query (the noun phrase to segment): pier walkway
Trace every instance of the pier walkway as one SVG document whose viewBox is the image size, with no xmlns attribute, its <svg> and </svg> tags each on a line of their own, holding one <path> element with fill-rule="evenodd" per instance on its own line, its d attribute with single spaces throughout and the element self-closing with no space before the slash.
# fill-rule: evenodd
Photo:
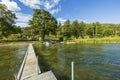
<svg viewBox="0 0 120 80">
<path fill-rule="evenodd" d="M 40 69 L 38 65 L 38 61 L 34 50 L 33 47 L 33 45 L 31 44 L 29 44 L 28 48 L 26 53 L 22 64 L 20 69 L 16 78 L 16 80 L 57 80 L 52 71 L 48 71 L 48 72 L 41 73 Z"/>
</svg>

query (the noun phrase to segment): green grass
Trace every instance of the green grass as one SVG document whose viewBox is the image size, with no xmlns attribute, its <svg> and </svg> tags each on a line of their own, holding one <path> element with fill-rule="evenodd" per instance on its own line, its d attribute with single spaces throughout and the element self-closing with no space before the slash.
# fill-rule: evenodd
<svg viewBox="0 0 120 80">
<path fill-rule="evenodd" d="M 6 45 L 19 44 L 25 44 L 34 43 L 38 41 L 1 41 L 0 43 L 0 47 L 2 45 Z"/>
<path fill-rule="evenodd" d="M 91 38 L 83 39 L 81 38 L 77 39 L 73 38 L 68 40 L 66 39 L 64 39 L 63 43 L 72 43 L 70 42 L 76 43 L 80 43 L 87 44 L 85 43 L 92 44 L 105 44 L 116 43 L 120 43 L 120 37 L 116 36 L 115 37 L 111 37 L 97 38 Z M 8 41 L 10 40 L 6 41 L 2 40 L 1 39 L 0 44 L 11 44 L 24 43 L 31 43 L 38 42 L 33 40 L 34 41 L 31 40 L 30 42 L 29 40 L 27 41 L 17 40 L 19 41 L 15 40 L 17 41 L 12 40 L 14 41 Z M 46 39 L 54 40 L 59 41 L 59 37 L 53 36 L 46 36 Z"/>
<path fill-rule="evenodd" d="M 66 41 L 69 42 L 82 43 L 92 43 L 93 45 L 93 43 L 97 44 L 100 43 L 98 44 L 106 43 L 104 44 L 109 43 L 107 44 L 112 43 L 120 43 L 120 37 L 107 37 L 105 38 L 97 38 L 83 39 L 76 39 Z"/>
</svg>

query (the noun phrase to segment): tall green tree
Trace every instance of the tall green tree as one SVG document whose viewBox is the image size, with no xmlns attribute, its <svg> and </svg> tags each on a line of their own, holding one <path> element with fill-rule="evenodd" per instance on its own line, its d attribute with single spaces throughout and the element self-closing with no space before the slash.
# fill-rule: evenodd
<svg viewBox="0 0 120 80">
<path fill-rule="evenodd" d="M 94 30 L 93 35 L 95 39 L 98 35 L 98 27 L 100 27 L 102 25 L 98 22 L 94 23 L 93 24 L 93 32 Z"/>
<path fill-rule="evenodd" d="M 1 4 L 0 5 L 0 36 L 8 37 L 8 34 L 9 36 L 12 32 L 13 27 L 15 22 L 16 17 L 14 13 L 11 12 L 13 11 L 8 10 L 8 9 L 5 5 Z"/>
<path fill-rule="evenodd" d="M 86 33 L 90 38 L 92 38 L 94 37 L 94 30 L 92 24 L 86 24 L 86 28 L 87 26 L 86 30 L 87 28 Z"/>
<path fill-rule="evenodd" d="M 71 25 L 69 20 L 67 20 L 64 24 L 62 29 L 63 31 L 63 36 L 67 38 L 68 39 L 72 36 L 72 32 Z"/>
<path fill-rule="evenodd" d="M 84 37 L 86 33 L 86 25 L 83 21 L 79 23 L 79 30 L 81 38 L 85 38 Z"/>
<path fill-rule="evenodd" d="M 62 28 L 63 28 L 62 24 L 59 22 L 57 32 L 57 34 L 59 37 L 63 37 L 63 32 Z"/>
<path fill-rule="evenodd" d="M 32 18 L 29 22 L 30 27 L 35 30 L 33 31 L 34 35 L 40 35 L 44 41 L 45 35 L 49 35 L 50 33 L 56 35 L 57 25 L 57 21 L 48 11 L 41 9 L 34 9 L 34 13 Z"/>
<path fill-rule="evenodd" d="M 72 27 L 72 34 L 76 39 L 79 38 L 80 33 L 80 29 L 79 24 L 77 20 L 75 20 L 74 22 L 73 20 Z"/>
</svg>

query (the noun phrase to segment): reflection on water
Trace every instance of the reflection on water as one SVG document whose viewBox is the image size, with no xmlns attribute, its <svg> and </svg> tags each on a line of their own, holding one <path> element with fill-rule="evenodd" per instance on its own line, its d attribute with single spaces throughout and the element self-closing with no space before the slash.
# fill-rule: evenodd
<svg viewBox="0 0 120 80">
<path fill-rule="evenodd" d="M 17 74 L 20 67 L 23 59 L 24 57 L 25 52 L 27 47 L 27 45 L 21 45 L 17 46 L 19 45 L 15 45 L 13 46 L 0 46 L 0 80 L 14 80 L 14 74 Z"/>
<path fill-rule="evenodd" d="M 71 61 L 73 61 L 75 62 L 74 67 L 75 65 L 75 80 L 120 80 L 120 44 L 95 44 L 97 45 L 88 44 L 84 45 L 80 44 L 72 44 L 68 45 L 62 44 L 56 44 L 50 45 L 48 49 L 46 49 L 45 45 L 36 44 L 35 47 L 36 45 L 37 52 L 39 56 L 39 62 L 40 68 L 41 68 L 43 72 L 48 70 L 52 69 L 58 79 L 59 80 L 71 80 Z"/>
</svg>

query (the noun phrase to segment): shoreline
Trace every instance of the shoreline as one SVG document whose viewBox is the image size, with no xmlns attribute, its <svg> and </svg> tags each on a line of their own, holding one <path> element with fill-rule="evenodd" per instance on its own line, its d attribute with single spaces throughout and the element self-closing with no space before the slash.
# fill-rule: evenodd
<svg viewBox="0 0 120 80">
<path fill-rule="evenodd" d="M 94 38 L 96 39 L 91 38 L 89 39 L 76 39 L 70 40 L 66 40 L 59 42 L 55 42 L 54 44 L 58 43 L 65 44 L 79 44 L 77 43 L 82 44 L 120 44 L 120 38 Z M 39 42 L 41 41 L 13 41 L 11 42 L 0 42 L 0 46 L 11 45 L 15 45 L 18 44 L 16 45 L 21 44 L 26 44 Z"/>
<path fill-rule="evenodd" d="M 84 44 L 111 44 L 120 43 L 120 38 L 108 38 L 110 39 L 106 38 L 97 38 L 95 39 L 76 39 L 63 41 L 62 43 L 71 44 L 79 43 Z"/>
</svg>

